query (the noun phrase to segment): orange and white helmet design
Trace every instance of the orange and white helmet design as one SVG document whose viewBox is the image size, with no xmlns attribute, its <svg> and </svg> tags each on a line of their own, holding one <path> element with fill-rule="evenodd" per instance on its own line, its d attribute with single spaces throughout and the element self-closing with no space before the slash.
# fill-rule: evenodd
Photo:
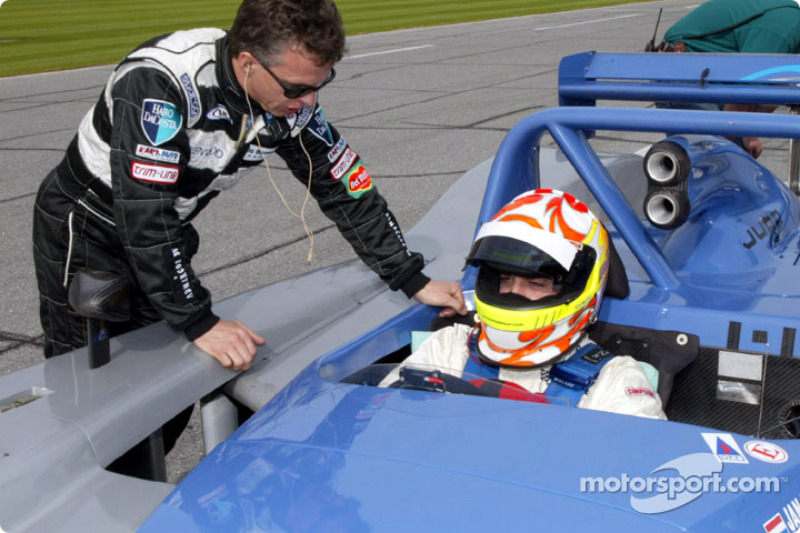
<svg viewBox="0 0 800 533">
<path fill-rule="evenodd" d="M 588 325 L 596 319 L 606 282 L 609 260 L 608 234 L 598 219 L 586 205 L 567 193 L 549 189 L 537 189 L 518 196 L 481 227 L 467 259 L 468 263 L 479 267 L 475 290 L 475 304 L 481 323 L 476 345 L 479 356 L 492 364 L 515 367 L 531 367 L 546 364 L 565 352 L 580 339 Z M 500 274 L 550 277 L 559 293 L 534 301 L 511 293 L 500 293 Z"/>
</svg>

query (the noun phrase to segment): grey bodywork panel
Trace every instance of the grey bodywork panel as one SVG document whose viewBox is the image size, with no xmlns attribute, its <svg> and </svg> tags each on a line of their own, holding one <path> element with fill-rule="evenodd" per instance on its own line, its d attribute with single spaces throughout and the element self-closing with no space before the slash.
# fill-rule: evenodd
<svg viewBox="0 0 800 533">
<path fill-rule="evenodd" d="M 241 375 L 226 369 L 161 323 L 111 340 L 111 363 L 90 371 L 85 348 L 0 378 L 0 405 L 27 396 L 34 400 L 0 413 L 0 483 L 4 490 L 0 503 L 0 527 L 10 533 L 29 531 L 134 531 L 173 488 L 168 484 L 139 480 L 108 472 L 103 468 L 184 408 L 225 384 L 225 391 L 253 409 L 259 408 L 316 358 L 378 325 L 413 304 L 401 294 L 392 292 L 360 262 L 350 261 L 246 293 L 216 304 L 216 311 L 227 318 L 244 322 L 267 339 L 251 370 Z M 464 258 L 471 243 L 491 163 L 489 159 L 461 177 L 407 235 L 411 249 L 421 251 L 429 262 L 424 271 L 434 279 L 459 280 Z M 552 149 L 542 149 L 543 185 L 566 189 L 588 199 L 588 194 L 575 187 L 578 181 L 569 164 Z M 640 156 L 623 156 L 603 158 L 622 188 L 636 190 L 636 183 L 643 183 Z"/>
</svg>

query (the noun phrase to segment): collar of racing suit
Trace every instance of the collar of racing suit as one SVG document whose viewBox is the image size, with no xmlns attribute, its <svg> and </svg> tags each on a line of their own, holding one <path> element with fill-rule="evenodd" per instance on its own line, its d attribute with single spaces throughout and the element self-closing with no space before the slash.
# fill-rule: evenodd
<svg viewBox="0 0 800 533">
<path fill-rule="evenodd" d="M 217 55 L 216 72 L 222 94 L 228 107 L 233 110 L 244 115 L 250 114 L 244 91 L 236 78 L 232 65 L 232 61 L 230 55 L 229 42 L 227 34 L 216 41 L 216 51 Z M 251 100 L 254 114 L 257 115 L 264 113 L 264 111 L 257 102 Z"/>
</svg>

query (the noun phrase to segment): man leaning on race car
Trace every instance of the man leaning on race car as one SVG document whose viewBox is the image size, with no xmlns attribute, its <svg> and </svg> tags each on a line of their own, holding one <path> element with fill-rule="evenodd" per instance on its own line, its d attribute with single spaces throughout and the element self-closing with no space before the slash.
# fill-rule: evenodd
<svg viewBox="0 0 800 533">
<path fill-rule="evenodd" d="M 586 330 L 597 316 L 607 281 L 610 251 L 609 236 L 601 223 L 586 205 L 567 193 L 540 188 L 518 196 L 481 227 L 466 262 L 478 267 L 475 289 L 476 324 L 457 323 L 438 330 L 381 382 L 382 386 L 404 386 L 400 380 L 402 368 L 437 369 L 468 381 L 483 389 L 491 382 L 509 383 L 496 394 L 502 397 L 571 404 L 578 407 L 665 420 L 660 398 L 639 363 L 629 356 L 612 356 L 586 338 Z"/>
<path fill-rule="evenodd" d="M 45 178 L 38 191 L 34 213 L 33 244 L 46 358 L 86 345 L 82 319 L 69 308 L 66 289 L 74 273 L 82 267 L 122 274 L 131 285 L 131 321 L 113 327 L 115 335 L 162 319 L 228 368 L 247 370 L 264 339 L 242 323 L 219 318 L 212 310 L 211 296 L 193 272 L 191 261 L 198 248 L 198 235 L 190 222 L 214 197 L 237 182 L 239 170 L 261 164 L 265 155 L 276 151 L 360 256 L 390 287 L 427 304 L 447 307 L 445 314 L 466 312 L 458 282 L 432 281 L 422 273 L 424 258 L 408 249 L 396 221 L 356 152 L 326 119 L 316 93 L 335 78 L 334 65 L 346 51 L 343 23 L 331 0 L 243 0 L 230 33 L 216 28 L 181 31 L 149 40 L 127 56 L 114 70 L 99 100 L 85 116 L 61 163 Z"/>
</svg>

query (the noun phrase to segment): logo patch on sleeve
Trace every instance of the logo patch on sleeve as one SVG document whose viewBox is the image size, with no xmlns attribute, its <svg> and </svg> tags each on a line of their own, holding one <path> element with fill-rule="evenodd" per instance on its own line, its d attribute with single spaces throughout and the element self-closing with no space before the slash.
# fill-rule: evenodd
<svg viewBox="0 0 800 533">
<path fill-rule="evenodd" d="M 136 150 L 136 156 L 143 158 L 175 164 L 178 164 L 180 159 L 180 153 L 176 151 L 171 151 L 159 148 L 138 144 Z"/>
<path fill-rule="evenodd" d="M 182 125 L 183 117 L 175 105 L 166 101 L 151 99 L 145 99 L 143 103 L 141 117 L 141 125 L 144 133 L 147 138 L 153 145 L 157 146 L 171 140 L 179 131 Z"/>
<path fill-rule="evenodd" d="M 348 193 L 354 198 L 358 198 L 373 187 L 371 177 L 364 167 L 360 159 L 356 163 L 343 179 L 343 181 L 346 185 Z"/>
<path fill-rule="evenodd" d="M 335 162 L 341 155 L 346 147 L 348 146 L 346 141 L 341 136 L 338 143 L 332 148 L 328 154 L 328 158 L 331 163 Z"/>
<path fill-rule="evenodd" d="M 170 274 L 173 297 L 177 303 L 186 304 L 196 299 L 189 275 L 188 267 L 185 263 L 180 247 L 174 246 L 168 246 L 162 250 L 166 268 Z"/>
<path fill-rule="evenodd" d="M 318 108 L 310 122 L 308 129 L 313 135 L 323 141 L 329 147 L 333 146 L 333 137 L 323 112 L 321 108 Z"/>
<path fill-rule="evenodd" d="M 358 159 L 358 154 L 348 147 L 341 156 L 339 160 L 334 164 L 330 171 L 333 179 L 338 180 L 352 167 L 354 162 Z"/>
<path fill-rule="evenodd" d="M 189 99 L 189 120 L 190 124 L 193 124 L 201 112 L 201 107 L 199 97 L 194 85 L 190 77 L 187 73 L 183 73 L 180 77 L 180 80 L 184 88 Z"/>
<path fill-rule="evenodd" d="M 257 145 L 251 144 L 248 149 L 243 159 L 245 161 L 262 161 L 264 157 L 276 151 L 276 148 L 261 148 Z"/>
<path fill-rule="evenodd" d="M 308 122 L 314 108 L 314 106 L 305 105 L 300 111 L 296 121 L 295 125 L 298 129 L 302 129 Z"/>
<path fill-rule="evenodd" d="M 214 107 L 206 114 L 206 118 L 213 121 L 224 120 L 232 124 L 233 122 L 229 112 L 226 107 L 221 104 L 219 104 Z"/>
<path fill-rule="evenodd" d="M 175 184 L 179 176 L 179 169 L 175 167 L 161 165 L 142 163 L 134 161 L 131 166 L 131 173 L 132 177 L 138 180 L 164 184 Z"/>
<path fill-rule="evenodd" d="M 314 109 L 314 106 L 305 105 L 299 112 L 289 114 L 285 116 L 286 121 L 291 132 L 292 137 L 296 137 L 308 123 Z"/>
</svg>

